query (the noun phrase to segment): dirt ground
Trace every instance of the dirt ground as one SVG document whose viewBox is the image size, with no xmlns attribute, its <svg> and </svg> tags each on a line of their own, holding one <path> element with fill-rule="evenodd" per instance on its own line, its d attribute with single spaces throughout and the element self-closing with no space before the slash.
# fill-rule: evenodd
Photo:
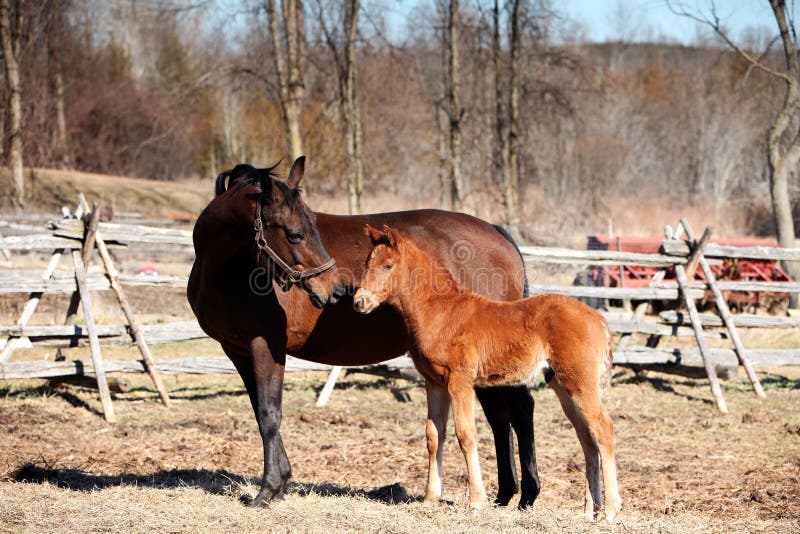
<svg viewBox="0 0 800 534">
<path fill-rule="evenodd" d="M 536 401 L 536 439 L 543 493 L 532 509 L 491 508 L 476 512 L 468 510 L 465 466 L 450 427 L 445 457 L 445 502 L 431 510 L 420 503 L 425 478 L 424 389 L 410 383 L 352 374 L 340 382 L 327 408 L 313 408 L 314 399 L 325 377 L 322 373 L 291 373 L 286 381 L 282 435 L 295 473 L 287 498 L 266 509 L 250 509 L 241 502 L 256 492 L 261 461 L 260 442 L 247 399 L 237 376 L 173 376 L 166 379 L 176 403 L 170 410 L 163 408 L 141 375 L 133 376 L 134 390 L 114 396 L 119 422 L 111 426 L 101 419 L 95 391 L 72 387 L 56 392 L 46 390 L 40 381 L 1 383 L 0 397 L 0 532 L 72 531 L 266 531 L 287 532 L 360 531 L 412 532 L 429 531 L 547 531 L 800 532 L 800 369 L 762 370 L 761 375 L 768 398 L 759 402 L 742 379 L 724 384 L 731 415 L 716 413 L 706 383 L 652 373 L 643 379 L 618 368 L 606 402 L 615 422 L 623 511 L 616 526 L 587 523 L 582 516 L 582 455 L 576 438 L 553 394 L 543 383 L 533 388 Z M 495 461 L 490 432 L 479 414 L 480 452 L 485 481 L 490 495 L 496 491 Z M 410 395 L 410 402 L 398 402 L 388 386 L 397 386 Z"/>
</svg>

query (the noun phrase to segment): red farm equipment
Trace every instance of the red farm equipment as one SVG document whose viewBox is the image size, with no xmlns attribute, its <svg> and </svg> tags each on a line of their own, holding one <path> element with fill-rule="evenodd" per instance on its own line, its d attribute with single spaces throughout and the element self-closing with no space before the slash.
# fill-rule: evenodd
<svg viewBox="0 0 800 534">
<path fill-rule="evenodd" d="M 733 259 L 726 259 L 720 264 L 711 265 L 711 269 L 717 279 L 721 280 L 751 282 L 793 282 L 777 260 Z M 659 268 L 647 266 L 591 266 L 580 280 L 580 284 L 603 287 L 617 287 L 636 288 L 647 287 Z M 595 235 L 587 238 L 587 250 L 608 250 L 658 254 L 663 239 L 652 237 L 636 237 Z M 729 305 L 733 309 L 753 311 L 758 308 L 771 309 L 788 301 L 789 294 L 754 291 L 728 291 L 724 293 Z M 777 243 L 774 239 L 764 238 L 739 238 L 735 239 L 712 239 L 711 243 L 729 246 L 747 247 L 751 246 L 778 247 Z M 675 280 L 674 269 L 668 267 L 664 280 Z M 704 274 L 698 269 L 696 276 L 702 280 Z M 600 306 L 601 302 L 592 302 L 590 304 Z"/>
</svg>

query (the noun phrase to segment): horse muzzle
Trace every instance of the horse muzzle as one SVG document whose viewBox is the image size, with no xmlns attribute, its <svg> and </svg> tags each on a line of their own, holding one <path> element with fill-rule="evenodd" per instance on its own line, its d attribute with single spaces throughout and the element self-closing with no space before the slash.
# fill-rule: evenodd
<svg viewBox="0 0 800 534">
<path fill-rule="evenodd" d="M 373 293 L 360 288 L 354 295 L 353 300 L 354 309 L 358 312 L 363 314 L 367 314 L 371 312 L 380 305 L 379 304 L 378 300 Z"/>
</svg>

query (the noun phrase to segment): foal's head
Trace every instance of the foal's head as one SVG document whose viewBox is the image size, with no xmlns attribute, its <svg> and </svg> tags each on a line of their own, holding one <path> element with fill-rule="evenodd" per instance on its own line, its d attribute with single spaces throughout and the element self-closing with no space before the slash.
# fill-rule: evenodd
<svg viewBox="0 0 800 534">
<path fill-rule="evenodd" d="M 392 300 L 402 285 L 403 270 L 401 265 L 403 258 L 403 238 L 393 229 L 385 225 L 379 230 L 367 224 L 365 228 L 366 233 L 372 242 L 373 248 L 368 257 L 365 270 L 359 287 L 354 296 L 354 307 L 359 313 L 367 314 L 371 312 L 384 302 Z"/>
</svg>

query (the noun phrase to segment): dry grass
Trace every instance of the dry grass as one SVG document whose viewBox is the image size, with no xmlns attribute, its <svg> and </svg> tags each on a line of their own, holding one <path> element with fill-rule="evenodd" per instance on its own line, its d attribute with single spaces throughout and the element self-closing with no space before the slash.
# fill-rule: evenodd
<svg viewBox="0 0 800 534">
<path fill-rule="evenodd" d="M 213 196 L 213 182 L 209 180 L 159 181 L 72 171 L 66 171 L 51 169 L 35 169 L 32 174 L 26 170 L 26 183 L 28 188 L 29 210 L 35 213 L 59 213 L 61 206 L 75 206 L 78 192 L 83 192 L 89 201 L 99 201 L 104 208 L 111 208 L 119 212 L 131 211 L 152 215 L 177 213 L 184 214 L 199 214 Z M 8 172 L 7 168 L 0 167 L 0 181 L 6 183 Z"/>
<path fill-rule="evenodd" d="M 282 432 L 295 475 L 287 498 L 265 510 L 248 509 L 239 498 L 255 494 L 260 463 L 260 445 L 249 404 L 236 377 L 170 377 L 167 381 L 176 401 L 173 410 L 162 409 L 141 376 L 134 377 L 134 391 L 115 397 L 120 422 L 110 427 L 96 413 L 100 405 L 91 391 L 75 389 L 49 394 L 35 383 L 9 382 L 0 392 L 0 530 L 13 532 L 150 530 L 159 532 L 208 531 L 489 531 L 693 531 L 792 531 L 800 528 L 800 372 L 794 368 L 762 373 L 768 399 L 757 402 L 743 381 L 728 383 L 724 389 L 733 414 L 724 417 L 714 411 L 706 383 L 654 374 L 642 382 L 626 371 L 618 372 L 607 401 L 617 429 L 619 467 L 624 507 L 618 526 L 590 525 L 580 517 L 582 456 L 573 432 L 549 389 L 537 387 L 537 448 L 543 491 L 533 510 L 490 509 L 475 513 L 467 509 L 465 467 L 452 434 L 446 447 L 445 503 L 431 510 L 418 503 L 424 485 L 424 391 L 407 385 L 412 402 L 397 403 L 383 380 L 352 376 L 341 382 L 328 409 L 312 408 L 323 374 L 290 374 L 286 386 Z M 484 421 L 479 421 L 480 453 L 489 492 L 496 490 L 492 441 Z"/>
<path fill-rule="evenodd" d="M 753 221 L 748 220 L 748 210 L 739 205 L 731 205 L 715 210 L 703 205 L 674 205 L 659 199 L 619 198 L 597 206 L 576 203 L 568 208 L 548 198 L 536 187 L 530 185 L 522 210 L 525 237 L 532 242 L 581 248 L 585 246 L 585 234 L 606 234 L 611 224 L 616 235 L 662 236 L 664 224 L 675 225 L 681 216 L 687 216 L 700 231 L 704 225 L 714 225 L 716 236 L 731 237 L 749 235 Z M 32 177 L 28 177 L 31 210 L 41 213 L 55 213 L 64 205 L 74 205 L 77 193 L 84 192 L 91 201 L 96 200 L 117 211 L 132 211 L 151 215 L 182 214 L 197 215 L 213 197 L 213 182 L 212 178 L 168 182 L 52 169 L 35 169 Z M 442 207 L 439 195 L 427 190 L 420 190 L 413 193 L 383 190 L 366 195 L 363 200 L 365 213 Z M 496 190 L 489 188 L 470 193 L 465 204 L 466 211 L 493 223 L 502 223 L 504 219 L 501 194 Z M 346 195 L 327 195 L 315 189 L 313 169 L 306 180 L 308 204 L 316 211 L 344 214 L 348 211 Z M 0 181 L 6 180 L 8 170 L 0 166 Z"/>
</svg>

